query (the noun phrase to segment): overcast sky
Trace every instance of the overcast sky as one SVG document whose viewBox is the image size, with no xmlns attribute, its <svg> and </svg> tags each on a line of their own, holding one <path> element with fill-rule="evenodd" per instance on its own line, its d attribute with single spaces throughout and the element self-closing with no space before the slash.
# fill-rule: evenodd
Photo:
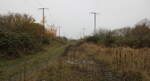
<svg viewBox="0 0 150 81">
<path fill-rule="evenodd" d="M 61 26 L 61 35 L 64 35 L 71 38 L 78 38 L 82 36 L 83 28 L 85 28 L 85 33 L 87 34 L 91 34 L 93 31 L 93 15 L 90 15 L 89 12 L 94 11 L 96 11 L 100 13 L 97 17 L 97 29 L 102 28 L 110 29 L 114 29 L 123 27 L 128 26 L 132 26 L 142 19 L 146 18 L 149 19 L 150 19 L 150 0 L 0 0 L 0 14 L 5 14 L 9 12 L 22 13 L 30 14 L 31 15 L 39 22 L 40 22 L 42 14 L 42 13 L 38 8 L 42 7 L 46 7 L 50 9 L 46 11 L 47 23 L 48 24 L 56 24 L 57 26 Z"/>
</svg>

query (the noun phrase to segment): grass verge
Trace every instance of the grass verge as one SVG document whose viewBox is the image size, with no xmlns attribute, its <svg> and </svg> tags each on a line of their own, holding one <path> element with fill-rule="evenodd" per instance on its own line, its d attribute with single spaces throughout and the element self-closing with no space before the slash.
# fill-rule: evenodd
<svg viewBox="0 0 150 81">
<path fill-rule="evenodd" d="M 55 44 L 56 45 L 47 46 L 43 48 L 45 49 L 35 54 L 30 55 L 22 57 L 23 58 L 19 58 L 14 60 L 10 60 L 0 59 L 0 79 L 7 78 L 11 76 L 16 73 L 21 72 L 27 68 L 30 68 L 35 67 L 41 64 L 51 60 L 52 59 L 56 56 L 59 56 L 57 55 L 62 54 L 65 48 L 65 45 Z"/>
</svg>

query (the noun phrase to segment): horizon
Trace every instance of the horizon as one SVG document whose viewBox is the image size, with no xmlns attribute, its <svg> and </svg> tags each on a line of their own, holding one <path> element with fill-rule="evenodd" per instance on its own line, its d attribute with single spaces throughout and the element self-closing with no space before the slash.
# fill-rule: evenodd
<svg viewBox="0 0 150 81">
<path fill-rule="evenodd" d="M 97 29 L 108 29 L 113 30 L 111 29 L 116 29 L 128 26 L 132 27 L 138 22 L 141 20 L 146 18 L 150 20 L 150 11 L 148 11 L 150 1 L 148 0 L 115 0 L 111 1 L 107 0 L 63 0 L 59 1 L 55 0 L 16 0 L 10 1 L 8 4 L 8 0 L 4 0 L 6 1 L 0 1 L 0 7 L 1 14 L 6 14 L 10 12 L 15 13 L 27 14 L 31 15 L 35 18 L 37 22 L 40 22 L 42 18 L 42 12 L 37 8 L 44 7 L 48 8 L 50 9 L 45 12 L 47 23 L 45 24 L 54 24 L 57 26 L 61 26 L 61 36 L 65 36 L 69 38 L 73 38 L 77 39 L 81 37 L 83 32 L 83 27 L 85 30 L 86 35 L 91 35 L 93 32 L 94 27 L 93 26 L 93 15 L 88 14 L 93 11 L 98 11 L 96 12 L 100 13 L 97 17 Z"/>
</svg>

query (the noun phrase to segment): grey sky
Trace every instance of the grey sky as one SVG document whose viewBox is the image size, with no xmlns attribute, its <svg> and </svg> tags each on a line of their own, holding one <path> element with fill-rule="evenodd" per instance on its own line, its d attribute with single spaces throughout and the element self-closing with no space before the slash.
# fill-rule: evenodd
<svg viewBox="0 0 150 81">
<path fill-rule="evenodd" d="M 93 16 L 88 13 L 95 10 L 101 14 L 96 18 L 98 18 L 97 23 L 98 28 L 102 28 L 113 29 L 122 27 L 127 26 L 133 26 L 134 24 L 142 19 L 146 18 L 150 19 L 150 0 L 0 0 L 0 13 L 2 14 L 10 12 L 26 13 L 31 15 L 36 18 L 36 19 L 39 23 L 41 19 L 41 11 L 38 10 L 38 8 L 43 7 L 48 7 L 49 9 L 46 13 L 47 18 L 47 23 L 50 24 L 55 24 L 59 26 L 63 26 L 61 28 L 61 34 L 67 36 L 67 37 L 78 38 L 83 34 L 81 33 L 83 28 L 86 28 L 86 34 L 91 34 L 93 31 Z"/>
</svg>

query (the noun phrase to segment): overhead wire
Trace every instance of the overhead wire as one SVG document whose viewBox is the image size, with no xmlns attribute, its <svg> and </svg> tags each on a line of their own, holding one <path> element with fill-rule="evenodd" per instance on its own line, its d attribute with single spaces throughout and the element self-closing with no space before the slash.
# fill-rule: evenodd
<svg viewBox="0 0 150 81">
<path fill-rule="evenodd" d="M 48 7 L 50 5 L 48 4 L 49 2 L 45 0 L 40 1 L 42 0 L 31 0 L 29 1 L 34 1 L 36 4 L 37 5 L 33 4 L 31 5 L 34 6 L 36 8 L 37 8 L 38 11 L 38 8 L 43 7 Z M 48 18 L 47 22 L 47 24 L 50 19 L 51 23 L 52 24 L 56 23 L 55 22 L 53 17 L 50 11 L 48 9 L 46 13 L 47 15 L 47 20 Z M 26 2 L 29 0 L 24 0 Z M 36 13 L 35 11 L 34 13 Z"/>
</svg>

